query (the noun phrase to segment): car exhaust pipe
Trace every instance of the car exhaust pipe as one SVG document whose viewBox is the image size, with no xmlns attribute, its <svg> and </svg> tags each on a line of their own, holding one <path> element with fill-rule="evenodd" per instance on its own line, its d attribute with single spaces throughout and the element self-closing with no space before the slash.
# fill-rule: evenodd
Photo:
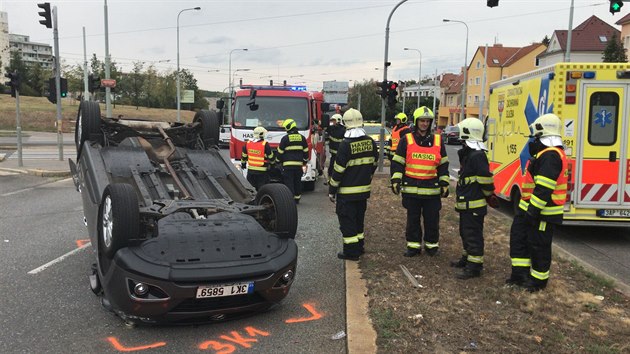
<svg viewBox="0 0 630 354">
<path fill-rule="evenodd" d="M 179 178 L 176 172 L 171 165 L 169 161 L 171 157 L 174 153 L 176 149 L 170 138 L 166 133 L 162 127 L 158 126 L 158 129 L 169 146 L 171 150 L 167 156 L 163 160 L 164 163 L 167 169 L 173 178 L 175 182 L 180 190 L 184 195 L 184 199 L 188 200 L 193 199 L 191 195 L 182 183 Z"/>
</svg>

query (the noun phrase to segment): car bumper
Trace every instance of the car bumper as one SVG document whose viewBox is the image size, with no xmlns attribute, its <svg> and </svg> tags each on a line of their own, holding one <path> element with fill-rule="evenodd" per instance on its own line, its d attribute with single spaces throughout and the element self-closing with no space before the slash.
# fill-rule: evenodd
<svg viewBox="0 0 630 354">
<path fill-rule="evenodd" d="M 297 246 L 293 240 L 288 239 L 286 250 L 273 258 L 249 263 L 239 262 L 224 262 L 223 268 L 218 264 L 170 266 L 166 264 L 157 264 L 149 262 L 131 248 L 120 249 L 108 266 L 106 273 L 101 276 L 105 297 L 109 302 L 113 311 L 126 321 L 141 323 L 162 324 L 167 323 L 176 324 L 201 323 L 238 318 L 268 309 L 285 298 L 288 293 L 293 281 L 285 282 L 280 279 L 290 270 L 295 277 L 297 258 Z M 254 282 L 253 292 L 249 294 L 220 297 L 196 299 L 197 289 L 202 286 L 237 283 Z M 144 298 L 137 297 L 132 290 L 136 283 L 142 283 L 149 286 L 149 294 Z"/>
</svg>

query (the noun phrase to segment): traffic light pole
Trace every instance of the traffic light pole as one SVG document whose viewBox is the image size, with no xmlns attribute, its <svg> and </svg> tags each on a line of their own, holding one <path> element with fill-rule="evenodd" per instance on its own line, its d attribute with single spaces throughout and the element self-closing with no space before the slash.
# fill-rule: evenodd
<svg viewBox="0 0 630 354">
<path fill-rule="evenodd" d="M 16 99 L 16 132 L 17 138 L 18 160 L 18 165 L 19 167 L 23 167 L 22 151 L 22 136 L 21 132 L 20 113 L 19 89 L 15 89 Z"/>
<path fill-rule="evenodd" d="M 386 111 L 386 102 L 387 96 L 382 97 L 381 110 L 381 125 L 380 129 L 379 142 L 380 145 L 379 150 L 378 169 L 379 173 L 383 171 L 384 142 L 384 131 Z M 387 69 L 389 65 L 388 60 L 389 35 L 390 23 L 392 17 L 397 8 L 408 0 L 402 0 L 393 8 L 389 15 L 386 26 L 385 35 L 384 61 L 383 78 L 383 82 L 387 84 Z"/>
<path fill-rule="evenodd" d="M 52 11 L 53 17 L 53 27 L 54 43 L 55 65 L 55 76 L 56 98 L 56 115 L 57 137 L 58 146 L 59 154 L 59 160 L 63 161 L 64 158 L 63 153 L 63 141 L 62 126 L 61 103 L 61 77 L 59 45 L 58 36 L 57 6 L 54 6 Z"/>
</svg>

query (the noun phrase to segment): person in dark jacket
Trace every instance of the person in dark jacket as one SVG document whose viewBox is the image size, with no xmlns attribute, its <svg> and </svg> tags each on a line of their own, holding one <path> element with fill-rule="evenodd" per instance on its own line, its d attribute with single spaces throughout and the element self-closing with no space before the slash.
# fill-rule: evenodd
<svg viewBox="0 0 630 354">
<path fill-rule="evenodd" d="M 402 193 L 402 205 L 407 211 L 406 237 L 407 247 L 404 257 L 412 257 L 421 254 L 422 239 L 424 239 L 424 248 L 430 256 L 436 255 L 439 248 L 439 224 L 440 210 L 442 205 L 440 197 L 446 198 L 449 193 L 449 186 L 448 157 L 440 135 L 432 134 L 430 130 L 434 116 L 432 111 L 426 106 L 422 106 L 414 111 L 414 131 L 402 137 L 392 161 L 391 170 L 391 186 L 393 193 L 398 194 Z M 424 234 L 421 228 L 421 215 L 423 220 Z"/>
<path fill-rule="evenodd" d="M 460 137 L 463 141 L 463 146 L 458 152 L 460 165 L 459 176 L 456 189 L 456 201 L 455 208 L 460 217 L 459 226 L 459 232 L 463 246 L 463 254 L 459 260 L 451 262 L 452 267 L 461 268 L 461 272 L 455 276 L 460 279 L 468 279 L 480 276 L 483 268 L 484 256 L 484 240 L 483 233 L 484 219 L 487 212 L 487 205 L 498 206 L 498 201 L 494 193 L 493 175 L 490 171 L 488 159 L 486 155 L 487 149 L 483 142 L 484 124 L 477 118 L 467 118 L 458 124 Z"/>
<path fill-rule="evenodd" d="M 327 171 L 328 183 L 332 175 L 335 158 L 338 150 L 339 145 L 343 139 L 346 129 L 341 123 L 342 117 L 340 114 L 334 114 L 330 120 L 331 125 L 326 129 L 327 134 L 326 140 L 328 141 L 328 145 L 330 154 L 330 159 L 329 166 Z"/>
<path fill-rule="evenodd" d="M 355 109 L 350 109 L 343 114 L 343 123 L 347 129 L 343 140 L 340 144 L 329 186 L 329 199 L 336 204 L 336 210 L 343 239 L 343 251 L 338 254 L 338 258 L 357 261 L 364 252 L 364 222 L 367 205 L 367 200 L 370 196 L 372 178 L 378 162 L 378 150 L 376 144 L 372 138 L 368 136 L 362 128 L 363 120 L 361 113 Z"/>
<path fill-rule="evenodd" d="M 305 137 L 299 133 L 296 122 L 292 118 L 287 118 L 282 124 L 288 134 L 283 136 L 277 149 L 277 162 L 281 163 L 282 169 L 283 183 L 291 190 L 294 196 L 295 203 L 298 205 L 301 197 L 302 186 L 301 178 L 303 174 L 303 167 L 308 163 L 308 145 Z"/>
<path fill-rule="evenodd" d="M 243 147 L 241 159 L 241 167 L 243 170 L 247 168 L 247 179 L 253 187 L 257 190 L 265 184 L 269 183 L 269 169 L 271 164 L 275 163 L 273 151 L 265 139 L 267 131 L 264 127 L 256 127 L 253 132 L 254 134 L 254 138 L 248 141 Z"/>
<path fill-rule="evenodd" d="M 514 217 L 510 233 L 510 254 L 512 265 L 511 277 L 506 280 L 506 284 L 522 286 L 531 292 L 536 292 L 545 288 L 548 282 L 551 263 L 553 230 L 556 226 L 562 224 L 563 219 L 564 205 L 567 197 L 568 169 L 567 159 L 563 148 L 561 134 L 561 120 L 555 115 L 550 113 L 540 116 L 529 126 L 533 133 L 534 140 L 529 143 L 529 152 L 532 157 L 527 166 L 518 209 Z"/>
</svg>

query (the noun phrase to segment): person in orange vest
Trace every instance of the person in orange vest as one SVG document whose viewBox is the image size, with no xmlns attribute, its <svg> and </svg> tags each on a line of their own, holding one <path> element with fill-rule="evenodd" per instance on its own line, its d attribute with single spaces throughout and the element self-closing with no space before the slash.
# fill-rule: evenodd
<svg viewBox="0 0 630 354">
<path fill-rule="evenodd" d="M 459 176 L 456 188 L 456 198 L 455 209 L 459 214 L 459 232 L 463 246 L 463 254 L 459 260 L 450 262 L 452 267 L 460 268 L 461 272 L 457 273 L 456 277 L 462 280 L 479 277 L 483 269 L 484 259 L 484 220 L 487 213 L 487 205 L 498 207 L 498 201 L 494 193 L 494 186 L 493 175 L 490 171 L 487 155 L 487 148 L 483 142 L 484 130 L 484 125 L 479 118 L 466 118 L 457 125 L 459 129 L 463 147 L 458 152 L 460 165 Z"/>
<path fill-rule="evenodd" d="M 563 148 L 561 134 L 561 120 L 553 113 L 541 115 L 529 126 L 533 133 L 534 140 L 529 143 L 529 152 L 532 157 L 528 163 L 519 206 L 512 223 L 510 234 L 510 254 L 512 265 L 511 277 L 506 280 L 506 284 L 522 286 L 529 292 L 536 292 L 545 288 L 548 282 L 551 263 L 553 231 L 556 226 L 562 224 L 564 204 L 566 200 L 566 195 L 568 178 L 567 159 Z"/>
<path fill-rule="evenodd" d="M 421 243 L 424 238 L 424 247 L 428 255 L 433 256 L 437 254 L 439 247 L 439 224 L 440 210 L 442 205 L 440 197 L 447 198 L 449 193 L 449 186 L 448 157 L 440 135 L 432 134 L 430 129 L 434 118 L 433 112 L 426 105 L 414 110 L 414 131 L 402 137 L 392 159 L 391 172 L 391 186 L 393 193 L 398 194 L 402 193 L 402 205 L 407 211 L 406 235 L 407 249 L 403 256 L 412 257 L 421 254 Z M 421 228 L 421 216 L 423 220 L 424 234 Z"/>
<path fill-rule="evenodd" d="M 254 138 L 248 141 L 242 150 L 241 163 L 241 167 L 243 170 L 247 167 L 247 179 L 253 187 L 257 190 L 265 184 L 269 183 L 269 172 L 270 164 L 274 164 L 274 153 L 265 139 L 266 138 L 267 130 L 262 127 L 256 127 L 253 132 Z"/>
<path fill-rule="evenodd" d="M 392 130 L 390 138 L 388 141 L 389 143 L 387 148 L 388 152 L 388 157 L 390 161 L 393 157 L 395 153 L 401 137 L 405 136 L 406 134 L 412 132 L 407 124 L 408 118 L 405 113 L 401 112 L 395 116 L 395 124 Z"/>
</svg>

